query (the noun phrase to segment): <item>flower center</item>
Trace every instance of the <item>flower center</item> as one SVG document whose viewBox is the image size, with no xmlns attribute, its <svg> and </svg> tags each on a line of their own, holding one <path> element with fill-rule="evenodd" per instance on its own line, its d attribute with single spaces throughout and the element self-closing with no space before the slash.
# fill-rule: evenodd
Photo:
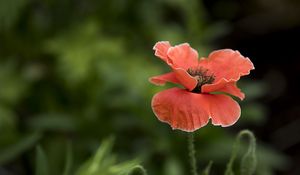
<svg viewBox="0 0 300 175">
<path fill-rule="evenodd" d="M 212 74 L 209 74 L 208 71 L 209 70 L 202 67 L 197 67 L 195 68 L 189 68 L 187 71 L 189 74 L 197 79 L 197 83 L 196 87 L 191 91 L 194 92 L 201 92 L 201 89 L 202 85 L 207 84 L 212 84 L 214 82 L 215 78 L 216 77 Z"/>
</svg>

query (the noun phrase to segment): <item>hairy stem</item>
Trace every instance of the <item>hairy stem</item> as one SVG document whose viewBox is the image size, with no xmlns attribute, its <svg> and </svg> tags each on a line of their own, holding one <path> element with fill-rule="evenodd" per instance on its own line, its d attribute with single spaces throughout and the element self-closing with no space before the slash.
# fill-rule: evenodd
<svg viewBox="0 0 300 175">
<path fill-rule="evenodd" d="M 197 170 L 197 164 L 195 155 L 196 151 L 195 150 L 194 140 L 194 136 L 192 132 L 190 134 L 189 132 L 188 139 L 188 147 L 189 155 L 191 170 L 191 174 L 194 175 L 198 175 Z"/>
</svg>

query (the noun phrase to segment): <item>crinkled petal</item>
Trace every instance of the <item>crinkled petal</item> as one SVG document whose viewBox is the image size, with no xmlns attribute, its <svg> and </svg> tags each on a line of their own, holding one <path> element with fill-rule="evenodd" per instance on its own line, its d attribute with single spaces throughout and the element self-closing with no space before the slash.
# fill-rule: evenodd
<svg viewBox="0 0 300 175">
<path fill-rule="evenodd" d="M 214 125 L 229 126 L 233 124 L 237 121 L 240 116 L 240 108 L 237 102 L 234 101 L 231 97 L 224 95 L 219 94 L 215 95 L 211 94 L 204 94 L 192 93 L 188 91 L 178 88 L 173 88 L 160 92 L 155 95 L 152 100 L 152 108 L 155 114 L 160 121 L 167 123 L 174 129 L 178 129 L 189 132 L 192 132 L 206 125 L 211 117 L 212 122 Z"/>
<path fill-rule="evenodd" d="M 159 57 L 160 58 L 166 62 L 167 62 L 168 57 L 167 54 L 168 50 L 171 46 L 169 42 L 167 41 L 162 41 L 158 42 L 154 45 L 153 50 L 155 50 L 155 56 Z"/>
<path fill-rule="evenodd" d="M 194 67 L 198 65 L 198 55 L 197 51 L 192 48 L 188 43 L 185 43 L 169 48 L 167 53 L 168 57 L 168 61 L 169 65 L 173 68 L 181 68 L 185 70 L 186 70 L 191 67 Z"/>
<path fill-rule="evenodd" d="M 216 83 L 221 80 L 224 79 L 228 81 L 237 81 L 239 80 L 241 76 L 247 75 L 251 72 L 249 71 L 254 69 L 254 66 L 250 59 L 241 55 L 238 51 L 234 51 L 230 49 L 225 49 L 221 50 L 218 50 L 213 52 L 209 55 L 208 59 L 201 59 L 198 65 L 206 68 L 211 72 L 214 74 Z"/>
<path fill-rule="evenodd" d="M 229 82 L 223 79 L 217 83 L 213 84 L 207 84 L 203 85 L 201 89 L 202 93 L 219 92 L 224 92 L 230 94 L 239 98 L 242 100 L 245 98 L 245 94 L 238 88 L 235 81 L 233 81 Z"/>
<path fill-rule="evenodd" d="M 189 90 L 191 91 L 196 87 L 197 83 L 197 82 L 196 78 L 195 78 L 190 75 L 189 75 L 187 71 L 181 68 L 177 68 L 172 70 L 174 71 L 174 72 L 176 76 L 176 79 L 179 80 L 180 84 L 181 84 Z"/>
<path fill-rule="evenodd" d="M 188 74 L 187 69 L 191 67 L 195 67 L 198 63 L 198 55 L 197 51 L 196 51 L 190 47 L 190 45 L 186 43 L 178 45 L 174 47 L 171 46 L 169 42 L 165 41 L 161 41 L 161 42 L 156 43 L 153 49 L 155 50 L 155 55 L 159 57 L 167 63 L 173 70 L 176 77 L 169 75 L 164 76 L 160 77 L 153 77 L 149 80 L 154 84 L 161 85 L 166 84 L 164 83 L 168 81 L 170 82 L 179 83 L 191 91 L 195 88 L 197 84 L 197 80 L 193 77 Z"/>
<path fill-rule="evenodd" d="M 180 84 L 180 82 L 178 81 L 174 72 L 169 72 L 171 73 L 168 73 L 152 77 L 149 80 L 150 82 L 156 85 L 165 85 L 166 82 L 172 82 L 170 83 Z"/>
<path fill-rule="evenodd" d="M 204 126 L 208 123 L 209 119 L 209 115 L 206 111 L 207 105 L 205 101 L 204 95 L 200 94 L 195 94 L 179 88 L 171 88 L 158 93 L 153 97 L 152 102 L 152 108 L 155 114 L 160 121 L 167 123 L 174 129 L 179 129 L 184 131 L 191 132 L 196 130 Z"/>
</svg>

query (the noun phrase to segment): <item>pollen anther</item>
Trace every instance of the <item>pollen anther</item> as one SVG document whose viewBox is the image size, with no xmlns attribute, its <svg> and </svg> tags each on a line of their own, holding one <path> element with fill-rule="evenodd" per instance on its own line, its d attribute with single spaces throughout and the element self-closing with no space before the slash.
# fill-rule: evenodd
<svg viewBox="0 0 300 175">
<path fill-rule="evenodd" d="M 209 70 L 202 67 L 197 67 L 195 68 L 189 68 L 187 71 L 189 74 L 197 79 L 197 83 L 196 87 L 191 91 L 194 92 L 201 92 L 201 87 L 205 84 L 212 84 L 214 82 L 215 78 L 216 77 L 212 74 L 209 74 L 208 71 Z"/>
</svg>

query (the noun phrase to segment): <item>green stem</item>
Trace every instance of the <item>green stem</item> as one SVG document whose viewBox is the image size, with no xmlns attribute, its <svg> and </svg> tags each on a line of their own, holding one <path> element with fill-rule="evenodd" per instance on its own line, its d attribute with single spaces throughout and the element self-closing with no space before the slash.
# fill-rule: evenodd
<svg viewBox="0 0 300 175">
<path fill-rule="evenodd" d="M 247 130 L 243 130 L 239 132 L 236 138 L 236 139 L 235 143 L 233 147 L 233 151 L 230 159 L 227 165 L 226 172 L 225 170 L 225 175 L 234 175 L 233 169 L 233 165 L 236 158 L 237 157 L 240 146 L 241 138 L 244 136 L 248 136 L 250 140 L 250 142 L 248 150 L 245 156 L 244 157 L 248 155 L 251 154 L 253 154 L 253 160 L 251 160 L 255 162 L 251 162 L 253 165 L 253 171 L 255 170 L 256 162 L 255 150 L 256 148 L 256 140 L 254 135 L 251 131 Z M 243 163 L 245 161 L 242 161 L 242 165 Z M 246 158 L 242 158 L 244 159 Z"/>
<path fill-rule="evenodd" d="M 197 170 L 197 164 L 195 155 L 196 151 L 195 152 L 194 136 L 192 132 L 190 134 L 189 132 L 188 139 L 188 147 L 189 155 L 191 170 L 191 174 L 194 175 L 198 175 Z"/>
<path fill-rule="evenodd" d="M 147 175 L 147 171 L 146 170 L 143 166 L 139 165 L 136 165 L 136 166 L 132 168 L 132 169 L 129 173 L 128 175 L 132 175 L 137 172 L 139 172 L 143 175 Z"/>
</svg>

